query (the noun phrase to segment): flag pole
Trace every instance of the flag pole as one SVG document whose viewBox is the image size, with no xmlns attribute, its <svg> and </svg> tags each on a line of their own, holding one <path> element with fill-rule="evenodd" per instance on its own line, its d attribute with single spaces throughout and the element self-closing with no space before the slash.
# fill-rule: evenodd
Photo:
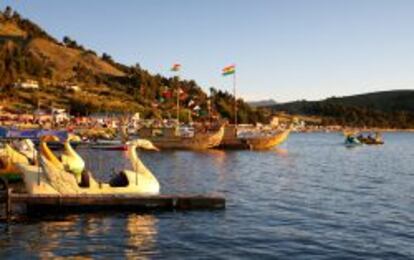
<svg viewBox="0 0 414 260">
<path fill-rule="evenodd" d="M 177 97 L 176 103 L 177 111 L 177 121 L 179 126 L 180 121 L 179 116 L 179 108 L 180 110 L 179 98 L 180 92 L 179 94 L 180 90 L 179 92 L 180 88 L 178 82 L 177 85 L 176 93 Z M 179 83 L 179 78 L 178 73 L 177 71 L 177 79 Z"/>
<path fill-rule="evenodd" d="M 234 72 L 233 75 L 233 87 L 234 103 L 234 114 L 235 112 L 234 119 L 236 121 L 234 121 L 236 128 L 238 123 L 237 108 L 237 104 L 236 87 L 236 72 Z"/>
</svg>

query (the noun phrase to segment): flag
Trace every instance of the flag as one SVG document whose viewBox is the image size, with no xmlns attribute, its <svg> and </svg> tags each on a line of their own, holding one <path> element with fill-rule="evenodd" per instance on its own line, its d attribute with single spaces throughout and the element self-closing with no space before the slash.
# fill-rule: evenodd
<svg viewBox="0 0 414 260">
<path fill-rule="evenodd" d="M 226 67 L 222 69 L 222 75 L 225 76 L 230 75 L 235 73 L 235 65 L 229 65 L 231 66 L 226 66 Z"/>
<path fill-rule="evenodd" d="M 162 96 L 167 99 L 171 98 L 172 96 L 172 91 L 168 89 L 166 89 L 162 92 Z"/>
<path fill-rule="evenodd" d="M 181 64 L 178 64 L 177 63 L 173 64 L 173 66 L 171 67 L 171 71 L 177 72 L 180 71 L 181 68 Z"/>
<path fill-rule="evenodd" d="M 188 103 L 188 105 L 186 106 L 190 107 L 194 105 L 196 103 L 191 99 Z"/>
</svg>

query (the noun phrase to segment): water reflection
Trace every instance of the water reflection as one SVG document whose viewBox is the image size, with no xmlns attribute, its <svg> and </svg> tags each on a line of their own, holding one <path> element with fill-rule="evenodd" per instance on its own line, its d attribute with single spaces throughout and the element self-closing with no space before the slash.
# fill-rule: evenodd
<svg viewBox="0 0 414 260">
<path fill-rule="evenodd" d="M 125 257 L 128 259 L 135 259 L 139 256 L 147 255 L 154 251 L 157 230 L 155 226 L 156 220 L 153 215 L 142 215 L 130 214 L 126 220 L 125 228 L 126 230 L 126 238 Z"/>
<path fill-rule="evenodd" d="M 156 250 L 157 229 L 156 224 L 158 219 L 153 215 L 125 214 L 108 214 L 87 214 L 73 215 L 56 219 L 42 220 L 25 224 L 16 224 L 25 226 L 25 232 L 20 232 L 21 227 L 11 225 L 8 230 L 7 239 L 5 234 L 3 233 L 1 241 L 2 248 L 7 248 L 13 252 L 16 258 L 19 258 L 17 254 L 28 255 L 40 259 L 71 258 L 80 259 L 93 259 L 98 256 L 110 257 L 114 255 L 120 256 L 121 255 L 128 259 L 133 259 L 152 256 Z M 0 254 L 0 259 L 3 259 L 2 254 Z"/>
<path fill-rule="evenodd" d="M 279 156 L 286 157 L 289 155 L 288 150 L 288 149 L 277 147 L 276 148 L 272 150 L 276 154 Z"/>
</svg>

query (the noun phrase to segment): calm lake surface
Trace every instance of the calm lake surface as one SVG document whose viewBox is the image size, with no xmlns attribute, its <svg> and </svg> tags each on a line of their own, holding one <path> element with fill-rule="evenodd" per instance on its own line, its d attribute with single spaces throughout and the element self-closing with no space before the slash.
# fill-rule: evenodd
<svg viewBox="0 0 414 260">
<path fill-rule="evenodd" d="M 177 151 L 141 152 L 140 157 L 159 179 L 163 193 L 202 193 L 207 192 L 224 194 L 227 200 L 227 209 L 222 211 L 156 212 L 140 214 L 114 213 L 68 215 L 8 224 L 0 223 L 0 259 L 26 259 L 30 258 L 49 259 L 55 257 L 157 259 L 161 258 L 224 259 L 234 258 L 303 259 L 379 259 L 401 259 L 414 258 L 414 134 L 404 133 L 384 133 L 385 145 L 347 148 L 342 144 L 344 138 L 339 134 L 292 134 L 286 143 L 277 149 L 264 152 L 215 150 L 203 152 Z M 100 152 L 78 149 L 82 154 L 98 177 L 104 180 L 109 178 L 111 171 L 130 166 L 122 152 Z"/>
</svg>

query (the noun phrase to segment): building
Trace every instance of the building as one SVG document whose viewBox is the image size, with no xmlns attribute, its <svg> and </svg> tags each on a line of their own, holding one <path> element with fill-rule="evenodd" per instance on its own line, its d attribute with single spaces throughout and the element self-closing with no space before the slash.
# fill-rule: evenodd
<svg viewBox="0 0 414 260">
<path fill-rule="evenodd" d="M 65 88 L 67 91 L 79 92 L 81 89 L 78 85 L 66 85 Z"/>
<path fill-rule="evenodd" d="M 13 83 L 13 87 L 17 88 L 26 89 L 39 89 L 39 85 L 37 81 L 33 80 L 28 80 L 24 81 L 21 81 Z"/>
<path fill-rule="evenodd" d="M 65 110 L 65 109 L 52 108 L 52 114 L 53 120 L 55 123 L 59 123 L 68 122 L 70 120 L 70 116 L 69 115 Z"/>
</svg>

